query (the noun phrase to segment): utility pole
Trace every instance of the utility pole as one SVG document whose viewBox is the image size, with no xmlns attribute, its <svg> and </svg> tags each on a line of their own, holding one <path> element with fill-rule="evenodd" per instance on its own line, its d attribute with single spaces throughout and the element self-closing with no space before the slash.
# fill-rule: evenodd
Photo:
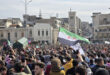
<svg viewBox="0 0 110 75">
<path fill-rule="evenodd" d="M 27 13 L 27 0 L 25 0 L 25 16 Z"/>
<path fill-rule="evenodd" d="M 32 0 L 29 1 L 25 0 L 25 16 L 27 13 L 27 8 L 29 7 L 27 7 L 30 2 L 32 2 Z"/>
<path fill-rule="evenodd" d="M 27 11 L 28 5 L 29 3 L 33 1 L 31 0 L 27 1 L 29 0 L 25 0 L 24 4 L 25 6 L 25 14 L 23 15 L 27 15 L 28 9 Z M 27 24 L 27 20 L 28 19 L 24 20 L 24 26 L 25 28 Z"/>
</svg>

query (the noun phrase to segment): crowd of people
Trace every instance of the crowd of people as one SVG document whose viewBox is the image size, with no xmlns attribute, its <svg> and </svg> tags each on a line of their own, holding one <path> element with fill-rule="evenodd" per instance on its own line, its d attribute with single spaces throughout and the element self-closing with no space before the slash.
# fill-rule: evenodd
<svg viewBox="0 0 110 75">
<path fill-rule="evenodd" d="M 109 75 L 110 71 L 110 45 L 103 44 L 82 44 L 82 47 L 85 53 L 84 55 L 81 55 L 78 50 L 76 51 L 73 49 L 67 46 L 60 46 L 55 48 L 53 47 L 41 48 L 37 48 L 34 46 L 29 46 L 24 49 L 16 48 L 11 47 L 7 45 L 8 46 L 1 46 L 0 49 L 0 75 Z"/>
</svg>

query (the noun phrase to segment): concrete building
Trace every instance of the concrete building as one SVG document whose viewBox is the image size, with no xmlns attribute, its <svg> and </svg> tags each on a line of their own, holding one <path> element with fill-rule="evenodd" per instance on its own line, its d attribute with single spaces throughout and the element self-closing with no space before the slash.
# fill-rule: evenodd
<svg viewBox="0 0 110 75">
<path fill-rule="evenodd" d="M 46 23 L 36 23 L 35 26 L 31 27 L 27 27 L 23 28 L 24 27 L 20 28 L 10 27 L 8 28 L 0 29 L 0 39 L 6 39 L 10 40 L 10 42 L 14 43 L 15 41 L 21 39 L 22 37 L 26 37 L 28 40 L 35 41 L 42 43 L 46 43 L 45 42 L 49 44 L 52 44 L 50 45 L 57 43 L 54 41 L 57 41 L 57 36 L 58 32 L 57 34 L 55 33 L 59 31 L 54 30 L 50 24 Z"/>
<path fill-rule="evenodd" d="M 59 19 L 61 22 L 61 27 L 63 27 L 68 30 L 79 35 L 81 35 L 81 22 L 80 18 L 79 18 L 76 16 L 76 12 L 70 11 L 68 14 L 68 18 L 59 18 Z"/>
<path fill-rule="evenodd" d="M 42 19 L 40 17 L 36 17 L 36 15 L 23 15 L 24 22 L 25 28 L 27 25 L 32 26 L 36 24 L 36 20 Z"/>
<path fill-rule="evenodd" d="M 23 15 L 24 21 L 24 25 L 28 26 L 26 25 L 31 26 L 33 26 L 37 23 L 46 23 L 50 24 L 53 28 L 55 28 L 59 25 L 60 21 L 60 20 L 55 17 L 51 17 L 48 19 L 42 18 L 40 14 L 39 17 L 37 17 L 34 15 Z"/>
<path fill-rule="evenodd" d="M 0 22 L 0 39 L 7 39 L 11 41 L 13 43 L 17 40 L 18 40 L 23 37 L 25 37 L 29 39 L 27 40 L 37 41 L 42 42 L 40 43 L 47 42 L 49 44 L 56 44 L 58 33 L 58 27 L 60 26 L 61 22 L 60 20 L 55 17 L 51 17 L 50 19 L 45 19 L 39 18 L 39 19 L 35 16 L 24 15 L 24 18 L 27 24 L 27 25 L 25 28 L 22 24 L 22 22 L 19 18 L 15 18 L 1 19 Z M 17 27 L 18 26 L 20 27 Z"/>
<path fill-rule="evenodd" d="M 108 41 L 110 41 L 110 14 L 105 14 L 97 13 L 93 13 L 92 20 L 93 20 L 94 32 L 94 40 Z"/>
<path fill-rule="evenodd" d="M 36 23 L 34 27 L 33 26 L 34 30 L 33 28 L 34 32 L 34 40 L 42 43 L 46 43 L 44 42 L 51 44 L 53 43 L 53 31 L 52 33 L 53 29 L 50 24 L 46 23 Z"/>
<path fill-rule="evenodd" d="M 37 17 L 33 15 L 33 16 L 28 15 L 24 15 L 24 21 L 28 24 L 26 25 L 33 26 L 37 23 L 45 23 L 49 24 L 54 28 L 52 29 L 56 29 L 60 27 L 64 27 L 66 29 L 79 35 L 83 34 L 81 32 L 81 20 L 76 16 L 76 12 L 71 11 L 68 13 L 69 17 L 67 18 L 61 18 L 51 17 L 48 19 L 42 18 L 41 16 Z"/>
<path fill-rule="evenodd" d="M 55 17 L 51 17 L 48 19 L 44 19 L 44 18 L 36 20 L 36 23 L 46 23 L 50 24 L 53 28 L 56 28 L 60 26 L 61 25 L 61 21 L 57 18 Z"/>
<path fill-rule="evenodd" d="M 16 26 L 22 27 L 23 25 L 21 20 L 19 19 L 21 18 L 8 18 L 6 22 L 6 26 L 7 28 L 10 27 L 18 27 Z"/>
<path fill-rule="evenodd" d="M 32 36 L 31 30 L 32 32 L 32 28 L 17 28 L 12 27 L 8 28 L 0 29 L 0 39 L 7 39 L 11 41 L 13 43 L 17 40 L 22 39 L 20 38 L 25 37 L 32 40 L 33 34 Z"/>
<path fill-rule="evenodd" d="M 6 26 L 7 19 L 0 19 L 0 28 L 5 28 Z"/>
<path fill-rule="evenodd" d="M 25 37 L 29 39 L 27 40 L 37 41 L 41 43 L 45 43 L 45 42 L 52 45 L 53 43 L 54 45 L 57 44 L 57 38 L 59 30 L 59 28 L 60 26 L 65 28 L 70 31 L 75 33 L 75 32 L 80 35 L 81 35 L 80 28 L 81 30 L 81 20 L 76 16 L 76 12 L 71 12 L 70 10 L 69 15 L 69 17 L 67 18 L 61 18 L 51 17 L 48 19 L 46 19 L 42 18 L 41 14 L 40 13 L 39 17 L 37 17 L 34 15 L 25 15 L 23 16 L 24 20 L 24 25 L 27 25 L 25 26 L 22 25 L 22 21 L 18 18 L 10 18 L 5 20 L 5 18 L 2 22 L 0 19 L 0 27 L 1 25 L 0 34 L 0 39 L 4 39 L 3 38 L 10 40 L 13 44 L 16 40 L 18 40 L 23 37 Z M 4 30 L 3 28 L 4 26 Z"/>
<path fill-rule="evenodd" d="M 23 25 L 21 20 L 19 19 L 21 18 L 10 18 L 6 19 L 0 19 L 0 28 L 4 28 L 13 27 L 22 27 Z"/>
<path fill-rule="evenodd" d="M 51 25 L 52 27 L 56 27 L 55 23 L 56 21 L 56 17 L 52 17 L 49 19 L 43 19 L 45 18 L 37 20 L 36 19 L 37 23 L 47 23 Z"/>
<path fill-rule="evenodd" d="M 61 22 L 60 26 L 65 28 L 65 29 L 69 30 L 69 25 L 68 18 L 61 18 L 59 19 Z"/>
<path fill-rule="evenodd" d="M 69 21 L 68 19 L 69 23 L 69 31 L 70 31 L 77 34 L 81 35 L 81 31 L 80 33 L 81 27 L 81 20 L 76 16 L 76 12 L 70 11 L 69 14 Z"/>
</svg>

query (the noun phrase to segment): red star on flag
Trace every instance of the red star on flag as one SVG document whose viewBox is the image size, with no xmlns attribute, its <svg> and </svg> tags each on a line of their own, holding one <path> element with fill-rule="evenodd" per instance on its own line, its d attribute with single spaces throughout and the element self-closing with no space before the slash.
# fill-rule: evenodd
<svg viewBox="0 0 110 75">
<path fill-rule="evenodd" d="M 68 39 L 70 39 L 70 36 L 68 36 Z"/>
<path fill-rule="evenodd" d="M 73 38 L 73 40 L 76 40 L 76 38 Z"/>
</svg>

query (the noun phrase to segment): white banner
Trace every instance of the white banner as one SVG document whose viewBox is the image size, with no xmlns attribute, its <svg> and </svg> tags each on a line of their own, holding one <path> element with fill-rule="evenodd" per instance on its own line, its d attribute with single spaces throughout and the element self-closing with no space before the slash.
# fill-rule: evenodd
<svg viewBox="0 0 110 75">
<path fill-rule="evenodd" d="M 70 47 L 72 48 L 76 51 L 77 50 L 79 50 L 80 54 L 85 55 L 84 51 L 80 45 L 78 42 L 76 45 Z"/>
</svg>

